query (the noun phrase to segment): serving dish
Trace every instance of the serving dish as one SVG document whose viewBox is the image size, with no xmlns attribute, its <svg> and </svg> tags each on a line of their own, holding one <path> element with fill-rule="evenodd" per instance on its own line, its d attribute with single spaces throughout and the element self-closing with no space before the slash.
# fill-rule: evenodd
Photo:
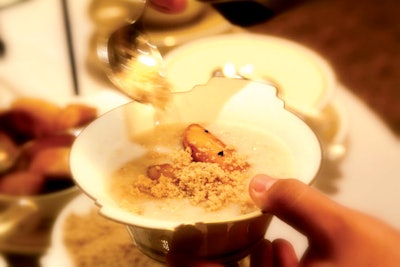
<svg viewBox="0 0 400 267">
<path fill-rule="evenodd" d="M 98 208 L 93 204 L 92 200 L 82 193 L 76 197 L 62 210 L 55 223 L 52 231 L 51 242 L 51 246 L 40 260 L 41 266 L 46 267 L 56 266 L 65 267 L 72 267 L 77 266 L 76 262 L 89 262 L 98 266 L 111 266 L 106 264 L 112 262 L 121 267 L 125 266 L 136 267 L 162 267 L 160 263 L 153 261 L 139 251 L 132 243 L 128 232 L 125 226 L 115 222 L 111 221 L 97 213 Z M 77 244 L 80 242 L 84 242 L 89 246 L 95 247 L 95 250 L 88 248 L 79 248 Z M 89 232 L 87 222 L 91 219 L 96 220 Z M 74 254 L 74 251 L 80 250 L 85 252 Z M 110 247 L 110 242 L 118 247 Z M 129 256 L 125 253 L 130 250 Z M 108 237 L 104 238 L 106 232 Z M 71 227 L 75 228 L 72 231 Z"/>
<path fill-rule="evenodd" d="M 9 253 L 22 253 L 26 254 L 41 253 L 46 249 L 49 243 L 50 231 L 55 218 L 66 203 L 79 194 L 79 190 L 77 186 L 72 186 L 60 191 L 44 194 L 28 196 L 15 196 L 4 194 L 0 194 L 0 211 L 2 216 L 11 216 L 6 222 L 11 222 L 16 226 L 2 225 L 2 239 L 0 242 L 0 250 Z M 62 104 L 77 103 L 82 103 L 97 108 L 99 115 L 102 114 L 112 108 L 125 103 L 131 100 L 115 91 L 105 90 L 92 95 L 84 97 L 73 97 L 66 99 L 53 101 L 49 100 L 52 103 Z M 12 102 L 19 97 L 28 96 L 27 94 L 22 94 L 3 84 L 0 84 L 0 110 L 7 109 Z"/>
<path fill-rule="evenodd" d="M 113 110 L 91 123 L 79 136 L 72 147 L 71 156 L 71 168 L 74 179 L 82 190 L 100 207 L 100 213 L 109 218 L 127 225 L 135 243 L 142 252 L 154 259 L 163 261 L 169 252 L 182 249 L 182 244 L 186 244 L 185 251 L 196 257 L 218 260 L 224 262 L 235 261 L 245 256 L 253 246 L 263 238 L 271 216 L 263 213 L 259 210 L 227 219 L 216 220 L 210 219 L 200 221 L 196 218 L 181 220 L 156 219 L 140 215 L 123 208 L 111 194 L 110 185 L 111 174 L 127 162 L 141 157 L 146 150 L 138 143 L 131 140 L 132 135 L 151 129 L 162 124 L 202 122 L 217 123 L 234 123 L 242 125 L 241 127 L 255 127 L 261 131 L 266 131 L 278 137 L 287 145 L 294 160 L 294 177 L 306 183 L 310 183 L 318 172 L 321 160 L 321 151 L 319 142 L 312 130 L 298 117 L 284 108 L 284 104 L 276 95 L 276 89 L 269 85 L 251 81 L 221 78 L 213 78 L 205 85 L 198 86 L 187 92 L 173 94 L 170 105 L 163 112 L 135 101 Z M 196 249 L 189 249 L 188 244 L 194 245 Z"/>
</svg>

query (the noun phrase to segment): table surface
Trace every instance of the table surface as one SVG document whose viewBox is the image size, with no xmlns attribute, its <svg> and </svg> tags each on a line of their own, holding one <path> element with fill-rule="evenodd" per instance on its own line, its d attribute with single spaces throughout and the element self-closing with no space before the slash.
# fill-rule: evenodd
<svg viewBox="0 0 400 267">
<path fill-rule="evenodd" d="M 397 13 L 400 8 L 400 0 L 381 0 L 378 5 L 375 0 L 365 0 L 360 4 L 345 0 L 318 0 L 309 2 L 276 17 L 268 22 L 248 28 L 249 31 L 284 37 L 301 43 L 317 51 L 331 63 L 341 84 L 352 93 L 350 97 L 346 91 L 343 95 L 352 99 L 346 104 L 354 104 L 353 97 L 366 104 L 367 111 L 378 116 L 374 119 L 386 127 L 384 135 L 393 134 L 389 139 L 398 146 L 400 134 L 400 55 L 398 48 L 400 41 L 400 17 Z M 73 96 L 71 75 L 67 66 L 68 58 L 65 35 L 61 17 L 60 1 L 38 0 L 29 1 L 1 10 L 0 25 L 0 34 L 7 46 L 7 54 L 0 61 L 0 82 L 14 88 L 19 88 L 29 83 L 30 88 L 22 90 L 52 99 L 67 98 Z M 36 255 L 9 255 L 10 266 L 38 266 Z M 36 50 L 44 49 L 40 39 L 47 39 L 48 45 L 47 59 L 39 63 L 32 56 Z M 80 55 L 86 52 L 87 45 L 75 40 L 75 51 L 79 67 L 86 64 Z M 90 88 L 99 87 L 106 88 L 110 86 L 102 81 L 88 81 L 88 77 L 79 77 L 81 83 Z M 332 196 L 340 201 L 352 203 L 347 188 L 343 188 L 342 193 Z M 362 134 L 363 124 L 353 117 L 358 134 Z M 73 24 L 75 31 L 86 30 L 85 26 Z M 369 138 L 366 134 L 357 145 L 361 146 Z M 372 186 L 357 193 L 367 195 Z M 377 208 L 386 204 L 383 200 L 375 202 Z M 388 157 L 390 162 L 396 162 L 393 152 Z M 353 159 L 353 164 L 357 163 L 361 169 L 363 162 Z M 363 113 L 366 107 L 355 107 L 355 114 L 361 108 Z M 394 223 L 400 223 L 398 216 L 394 219 Z M 19 78 L 25 74 L 30 74 L 24 79 Z M 28 15 L 32 17 L 20 23 Z M 27 64 L 20 65 L 25 59 Z M 363 172 L 354 172 L 355 176 Z M 378 196 L 383 196 L 385 192 L 381 192 Z M 25 51 L 28 44 L 30 51 Z M 384 174 L 390 175 L 389 169 Z M 44 13 L 46 20 L 41 19 Z M 49 67 L 54 70 L 49 73 Z"/>
</svg>

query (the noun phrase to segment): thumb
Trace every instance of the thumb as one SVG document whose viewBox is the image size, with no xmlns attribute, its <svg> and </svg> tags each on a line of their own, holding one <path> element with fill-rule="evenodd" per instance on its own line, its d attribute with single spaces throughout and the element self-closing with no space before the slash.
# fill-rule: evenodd
<svg viewBox="0 0 400 267">
<path fill-rule="evenodd" d="M 265 175 L 256 175 L 251 181 L 249 187 L 249 193 L 256 205 L 266 212 L 273 214 L 307 236 L 313 241 L 318 242 L 327 242 L 326 238 L 330 237 L 337 228 L 333 227 L 335 223 L 339 222 L 341 218 L 344 218 L 346 208 L 329 199 L 317 191 L 295 179 L 274 179 Z"/>
</svg>

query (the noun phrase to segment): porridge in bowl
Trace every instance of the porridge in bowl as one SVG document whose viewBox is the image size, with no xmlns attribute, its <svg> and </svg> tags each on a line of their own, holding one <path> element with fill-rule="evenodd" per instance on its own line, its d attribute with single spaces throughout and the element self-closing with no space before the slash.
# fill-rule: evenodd
<svg viewBox="0 0 400 267">
<path fill-rule="evenodd" d="M 321 160 L 321 149 L 315 134 L 301 119 L 285 109 L 284 104 L 276 95 L 276 90 L 270 85 L 242 80 L 218 78 L 213 78 L 207 84 L 197 86 L 190 91 L 172 94 L 170 105 L 161 114 L 151 106 L 132 102 L 106 113 L 83 130 L 74 143 L 70 158 L 72 174 L 79 187 L 98 204 L 101 215 L 126 225 L 136 246 L 145 254 L 159 261 L 165 261 L 168 254 L 172 252 L 185 253 L 194 257 L 228 263 L 236 261 L 248 254 L 254 245 L 264 238 L 271 216 L 258 210 L 251 202 L 248 192 L 249 179 L 256 173 L 264 173 L 277 177 L 293 177 L 309 184 L 318 172 Z"/>
<path fill-rule="evenodd" d="M 288 147 L 282 140 L 267 131 L 233 124 L 220 123 L 204 124 L 192 124 L 175 123 L 156 126 L 153 130 L 139 134 L 133 137 L 134 142 L 139 144 L 144 149 L 141 156 L 125 164 L 114 173 L 110 182 L 111 194 L 123 208 L 140 215 L 155 219 L 178 221 L 208 221 L 225 220 L 258 210 L 251 201 L 247 189 L 249 180 L 254 174 L 265 173 L 277 177 L 294 177 L 294 160 Z"/>
</svg>

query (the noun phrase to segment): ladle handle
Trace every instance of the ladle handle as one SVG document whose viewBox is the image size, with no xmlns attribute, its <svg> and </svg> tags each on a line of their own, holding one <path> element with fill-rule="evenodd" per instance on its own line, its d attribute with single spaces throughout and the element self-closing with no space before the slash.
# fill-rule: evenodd
<svg viewBox="0 0 400 267">
<path fill-rule="evenodd" d="M 35 222 L 34 218 L 38 211 L 38 207 L 34 202 L 26 198 L 22 198 L 11 204 L 4 210 L 0 212 L 0 240 L 1 240 L 14 233 L 17 231 L 26 230 L 28 221 L 30 228 L 34 226 Z"/>
</svg>

